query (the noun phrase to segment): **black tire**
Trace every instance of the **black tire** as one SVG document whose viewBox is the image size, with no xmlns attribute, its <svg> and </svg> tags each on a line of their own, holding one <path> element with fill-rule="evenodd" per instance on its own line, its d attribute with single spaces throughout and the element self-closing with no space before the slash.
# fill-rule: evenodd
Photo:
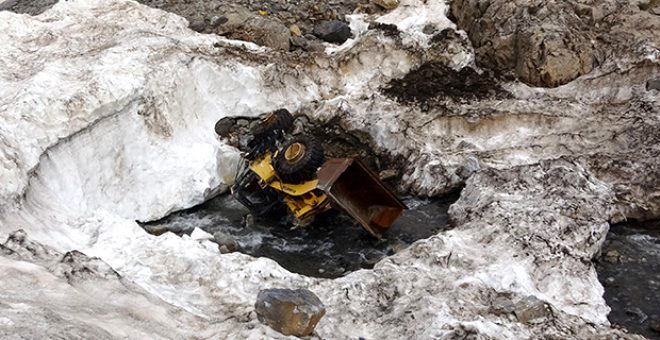
<svg viewBox="0 0 660 340">
<path fill-rule="evenodd" d="M 274 167 L 277 174 L 283 182 L 298 184 L 315 178 L 318 168 L 324 163 L 325 159 L 323 149 L 321 143 L 317 140 L 309 136 L 297 136 L 285 143 L 278 153 L 275 159 Z M 299 148 L 302 144 L 302 153 L 295 157 L 290 157 L 291 155 L 286 153 L 290 147 Z"/>
<path fill-rule="evenodd" d="M 227 138 L 233 131 L 235 127 L 236 121 L 233 117 L 224 117 L 216 122 L 215 127 L 215 131 L 217 135 L 223 138 Z"/>
<path fill-rule="evenodd" d="M 273 133 L 275 131 L 288 131 L 292 127 L 293 123 L 293 117 L 289 111 L 285 109 L 279 109 L 264 115 L 251 129 L 252 135 L 256 137 L 265 135 Z"/>
</svg>

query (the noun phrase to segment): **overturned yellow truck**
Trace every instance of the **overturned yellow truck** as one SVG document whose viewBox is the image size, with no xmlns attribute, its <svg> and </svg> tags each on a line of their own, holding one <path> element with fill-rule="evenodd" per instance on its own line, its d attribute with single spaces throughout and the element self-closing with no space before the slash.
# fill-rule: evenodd
<svg viewBox="0 0 660 340">
<path fill-rule="evenodd" d="M 407 208 L 381 180 L 357 158 L 339 158 L 325 159 L 322 144 L 312 136 L 302 135 L 292 136 L 288 134 L 293 124 L 294 118 L 287 110 L 281 109 L 263 115 L 250 127 L 250 138 L 244 150 L 244 156 L 231 189 L 232 196 L 256 215 L 266 215 L 275 207 L 283 203 L 292 217 L 292 223 L 298 226 L 308 226 L 317 215 L 331 209 L 338 209 L 349 215 L 373 236 L 380 238 L 403 212 Z M 233 130 L 231 117 L 217 121 L 215 131 L 221 137 L 226 138 Z"/>
</svg>

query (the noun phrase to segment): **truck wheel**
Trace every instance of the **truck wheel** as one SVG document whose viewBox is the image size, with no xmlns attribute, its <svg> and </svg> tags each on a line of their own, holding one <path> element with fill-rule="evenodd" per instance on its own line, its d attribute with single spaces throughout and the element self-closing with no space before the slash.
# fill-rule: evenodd
<svg viewBox="0 0 660 340">
<path fill-rule="evenodd" d="M 215 131 L 217 135 L 223 138 L 228 138 L 234 128 L 236 124 L 236 120 L 232 117 L 224 117 L 216 122 L 215 127 Z"/>
<path fill-rule="evenodd" d="M 317 170 L 324 163 L 324 153 L 320 142 L 312 137 L 306 136 L 297 136 L 286 143 L 279 151 L 275 159 L 274 167 L 277 174 L 284 183 L 301 183 L 315 178 Z"/>
<path fill-rule="evenodd" d="M 271 133 L 278 130 L 287 131 L 293 124 L 293 117 L 289 111 L 285 109 L 278 109 L 278 110 L 268 113 L 261 118 L 251 129 L 252 135 L 256 136 L 260 136 Z"/>
</svg>

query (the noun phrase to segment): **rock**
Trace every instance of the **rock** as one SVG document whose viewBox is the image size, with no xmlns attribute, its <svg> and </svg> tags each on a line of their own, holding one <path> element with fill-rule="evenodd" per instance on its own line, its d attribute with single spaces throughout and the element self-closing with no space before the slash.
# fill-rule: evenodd
<svg viewBox="0 0 660 340">
<path fill-rule="evenodd" d="M 548 308 L 544 302 L 533 296 L 529 296 L 516 303 L 514 309 L 514 313 L 519 322 L 526 323 L 549 316 Z"/>
<path fill-rule="evenodd" d="M 300 37 L 302 36 L 302 32 L 298 25 L 294 25 L 296 24 L 289 26 L 289 29 L 292 35 L 296 37 Z"/>
<path fill-rule="evenodd" d="M 221 231 L 219 231 L 213 234 L 214 241 L 220 246 L 221 253 L 224 249 L 224 252 L 234 252 L 239 249 L 239 245 L 234 237 L 225 233 Z"/>
<path fill-rule="evenodd" d="M 614 249 L 606 252 L 604 257 L 605 261 L 609 262 L 610 263 L 619 263 L 621 258 L 621 255 L 619 251 L 615 249 Z"/>
<path fill-rule="evenodd" d="M 516 305 L 512 301 L 510 296 L 503 295 L 499 295 L 492 301 L 492 309 L 494 313 L 498 315 L 505 314 L 509 314 L 513 313 L 516 309 Z"/>
<path fill-rule="evenodd" d="M 276 20 L 259 16 L 256 16 L 242 24 L 242 30 L 233 32 L 232 37 L 254 42 L 260 45 L 266 46 L 278 50 L 289 50 L 290 46 L 289 40 L 291 36 L 289 29 L 280 22 Z"/>
<path fill-rule="evenodd" d="M 398 171 L 393 169 L 388 169 L 381 171 L 379 174 L 379 178 L 383 181 L 385 181 L 393 179 L 397 177 L 398 175 Z"/>
<path fill-rule="evenodd" d="M 195 5 L 175 5 L 169 9 L 180 14 L 189 20 L 191 29 L 204 33 L 213 33 L 226 36 L 233 39 L 248 41 L 277 50 L 289 50 L 290 30 L 278 19 L 260 15 L 243 6 L 235 4 L 220 4 L 215 6 L 210 2 L 200 2 Z"/>
<path fill-rule="evenodd" d="M 142 225 L 142 228 L 148 233 L 157 236 L 164 234 L 170 230 L 164 225 Z"/>
<path fill-rule="evenodd" d="M 373 3 L 385 9 L 391 10 L 399 6 L 399 0 L 372 0 Z"/>
<path fill-rule="evenodd" d="M 325 308 L 318 297 L 310 291 L 305 289 L 299 289 L 295 290 L 287 289 L 267 289 L 259 291 L 255 307 L 259 321 L 267 325 L 285 335 L 291 335 L 300 337 L 311 335 L 320 319 L 325 315 Z"/>
<path fill-rule="evenodd" d="M 568 83 L 581 75 L 588 73 L 592 70 L 595 57 L 592 44 L 593 36 L 589 22 L 580 18 L 568 2 L 548 2 L 542 5 L 524 0 L 513 1 L 503 0 L 457 0 L 452 3 L 452 12 L 457 20 L 458 26 L 467 32 L 476 50 L 477 60 L 480 64 L 497 70 L 514 72 L 522 81 L 531 85 L 553 87 Z"/>
<path fill-rule="evenodd" d="M 660 90 L 660 79 L 651 79 L 653 80 L 648 80 L 646 84 L 646 89 L 647 91 L 654 90 Z"/>
<path fill-rule="evenodd" d="M 348 25 L 344 22 L 337 20 L 331 21 L 325 21 L 319 24 L 314 27 L 313 34 L 317 37 L 327 42 L 338 44 L 342 44 L 350 37 L 351 31 Z"/>
</svg>

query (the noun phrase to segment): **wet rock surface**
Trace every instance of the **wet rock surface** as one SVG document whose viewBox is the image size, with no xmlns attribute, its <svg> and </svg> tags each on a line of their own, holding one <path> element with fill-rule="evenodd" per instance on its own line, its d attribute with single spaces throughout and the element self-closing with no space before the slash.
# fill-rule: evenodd
<svg viewBox="0 0 660 340">
<path fill-rule="evenodd" d="M 599 278 L 605 289 L 604 297 L 612 310 L 607 318 L 613 323 L 626 328 L 631 332 L 640 334 L 652 339 L 660 337 L 657 321 L 660 316 L 660 297 L 657 293 L 660 289 L 660 221 L 656 221 L 623 223 L 611 226 L 606 241 L 604 242 L 601 256 L 597 259 L 596 266 Z"/>
<path fill-rule="evenodd" d="M 325 314 L 325 308 L 320 299 L 312 292 L 306 289 L 299 289 L 295 290 L 287 289 L 266 289 L 259 292 L 255 306 L 255 308 L 259 321 L 268 325 L 279 332 L 285 335 L 291 335 L 301 337 L 312 335 L 317 324 Z"/>
</svg>

